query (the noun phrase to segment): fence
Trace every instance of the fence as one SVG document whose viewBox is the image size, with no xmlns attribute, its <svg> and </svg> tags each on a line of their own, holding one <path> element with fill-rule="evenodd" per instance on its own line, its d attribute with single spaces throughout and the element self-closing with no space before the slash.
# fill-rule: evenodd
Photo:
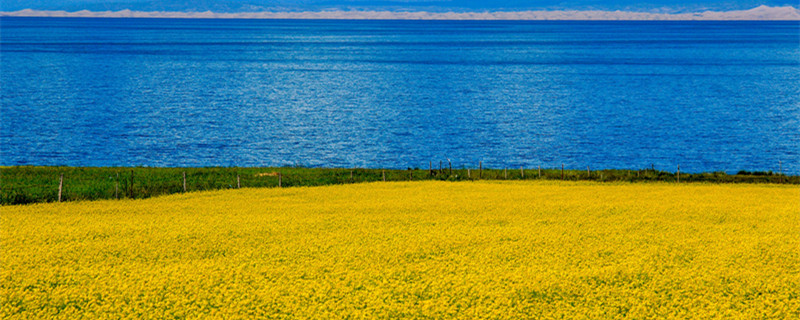
<svg viewBox="0 0 800 320">
<path fill-rule="evenodd" d="M 740 183 L 800 183 L 800 177 L 768 172 L 741 172 L 735 175 L 720 173 L 681 173 L 679 165 L 674 172 L 656 170 L 655 165 L 648 169 L 630 170 L 594 170 L 588 165 L 585 170 L 567 169 L 563 164 L 558 168 L 523 168 L 487 169 L 481 161 L 474 167 L 453 168 L 452 162 L 448 159 L 447 163 L 440 161 L 437 169 L 430 160 L 427 170 L 417 168 L 404 170 L 355 168 L 351 169 L 299 168 L 294 167 L 272 168 L 91 168 L 65 167 L 8 167 L 0 169 L 0 204 L 21 204 L 25 203 L 107 199 L 138 199 L 161 195 L 204 190 L 308 186 L 366 182 L 440 180 L 455 181 L 488 180 L 556 180 L 574 181 L 583 180 L 607 182 L 614 181 L 656 181 L 680 183 L 697 182 Z"/>
</svg>

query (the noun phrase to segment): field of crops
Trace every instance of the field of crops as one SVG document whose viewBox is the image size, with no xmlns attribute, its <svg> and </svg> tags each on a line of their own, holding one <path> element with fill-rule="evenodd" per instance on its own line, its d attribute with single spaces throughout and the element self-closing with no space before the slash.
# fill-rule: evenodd
<svg viewBox="0 0 800 320">
<path fill-rule="evenodd" d="M 175 319 L 214 316 L 229 318 L 536 318 L 800 318 L 800 193 L 797 186 L 531 181 L 492 181 L 458 182 L 429 181 L 370 183 L 316 187 L 220 190 L 150 198 L 6 206 L 0 208 L 0 318 L 129 318 Z"/>
</svg>

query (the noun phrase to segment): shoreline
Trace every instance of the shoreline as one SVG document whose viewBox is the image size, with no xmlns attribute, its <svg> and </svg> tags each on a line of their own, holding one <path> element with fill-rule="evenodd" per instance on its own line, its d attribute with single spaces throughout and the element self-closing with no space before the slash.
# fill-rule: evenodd
<svg viewBox="0 0 800 320">
<path fill-rule="evenodd" d="M 741 171 L 736 174 L 717 172 L 692 173 L 663 171 L 656 168 L 628 169 L 515 168 L 452 168 L 443 162 L 441 168 L 430 163 L 430 168 L 389 169 L 373 168 L 319 168 L 297 167 L 84 167 L 34 166 L 0 166 L 0 205 L 11 205 L 67 201 L 113 199 L 140 199 L 187 192 L 245 188 L 307 187 L 371 182 L 416 181 L 473 181 L 480 180 L 509 181 L 543 180 L 560 181 L 574 181 L 646 183 L 654 182 L 671 183 L 696 183 L 735 184 L 739 183 L 800 185 L 800 176 L 770 172 L 753 172 Z"/>
</svg>

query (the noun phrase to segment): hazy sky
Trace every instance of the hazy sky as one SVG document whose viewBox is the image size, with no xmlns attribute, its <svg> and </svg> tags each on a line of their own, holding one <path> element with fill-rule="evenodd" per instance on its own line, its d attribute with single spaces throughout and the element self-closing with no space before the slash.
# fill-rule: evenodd
<svg viewBox="0 0 800 320">
<path fill-rule="evenodd" d="M 760 5 L 777 6 L 797 6 L 798 0 L 680 0 L 676 1 L 656 0 L 622 0 L 618 1 L 586 0 L 570 0 L 566 1 L 546 0 L 502 0 L 498 1 L 482 0 L 396 0 L 376 1 L 354 0 L 213 0 L 1 0 L 0 11 L 13 11 L 25 9 L 75 11 L 84 9 L 93 11 L 118 10 L 128 9 L 139 11 L 204 11 L 227 12 L 284 11 L 354 10 L 425 11 L 507 11 L 561 9 L 576 10 L 623 10 L 674 13 L 708 10 L 736 10 L 749 9 Z"/>
</svg>

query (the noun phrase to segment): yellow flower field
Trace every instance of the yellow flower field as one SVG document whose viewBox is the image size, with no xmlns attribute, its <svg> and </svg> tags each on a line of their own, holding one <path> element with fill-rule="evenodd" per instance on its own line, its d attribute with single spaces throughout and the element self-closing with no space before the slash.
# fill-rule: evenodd
<svg viewBox="0 0 800 320">
<path fill-rule="evenodd" d="M 0 317 L 14 319 L 80 318 L 189 319 L 213 317 L 235 319 L 262 318 L 495 318 L 499 319 L 696 318 L 800 318 L 800 191 L 796 186 L 684 184 L 612 184 L 541 182 L 416 182 L 408 183 L 372 183 L 308 188 L 248 189 L 194 193 L 141 200 L 104 201 L 0 207 Z"/>
</svg>

